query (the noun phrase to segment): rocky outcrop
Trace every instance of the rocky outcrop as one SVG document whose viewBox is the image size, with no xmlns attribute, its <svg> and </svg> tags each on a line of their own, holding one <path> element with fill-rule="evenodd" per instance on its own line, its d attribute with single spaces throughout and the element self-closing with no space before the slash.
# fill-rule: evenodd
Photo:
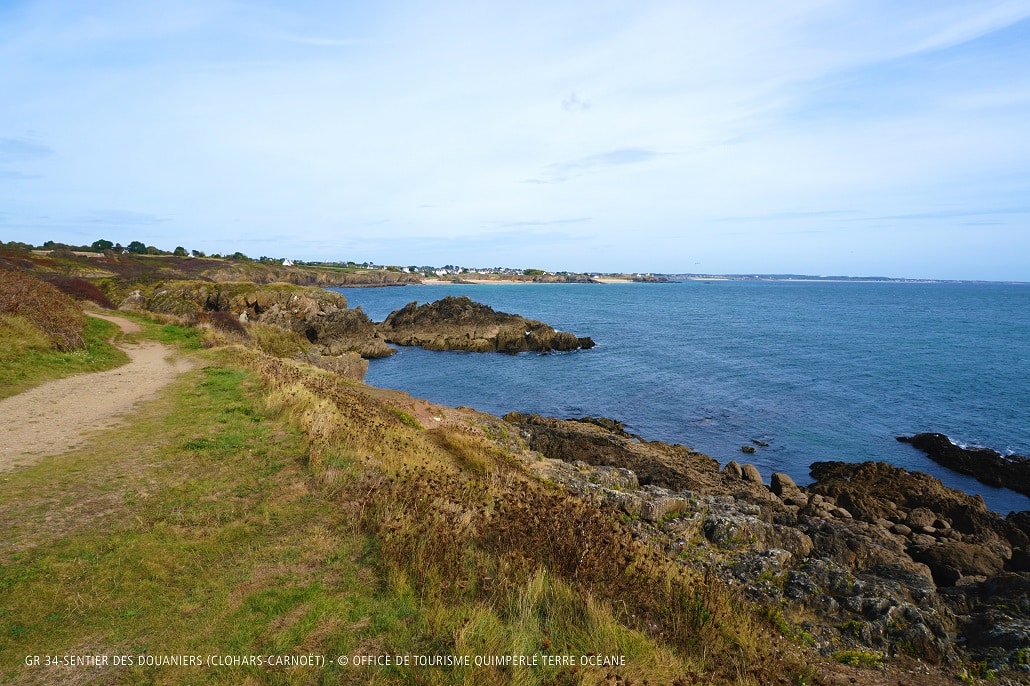
<svg viewBox="0 0 1030 686">
<path fill-rule="evenodd" d="M 561 420 L 511 413 L 504 419 L 518 428 L 521 438 L 540 457 L 528 463 L 548 478 L 600 505 L 623 513 L 642 536 L 683 562 L 715 573 L 756 601 L 794 608 L 811 619 L 804 627 L 824 654 L 857 647 L 918 657 L 933 664 L 985 659 L 993 669 L 1021 667 L 1030 634 L 1030 574 L 1027 570 L 1030 512 L 1001 517 L 986 508 L 981 499 L 953 491 L 931 477 L 879 463 L 818 462 L 811 467 L 815 483 L 803 489 L 785 474 L 774 473 L 767 488 L 755 466 L 730 463 L 721 471 L 713 459 L 683 447 L 645 441 L 612 420 Z"/>
<path fill-rule="evenodd" d="M 969 475 L 990 486 L 1007 488 L 1030 496 L 1030 458 L 1016 455 L 1006 456 L 994 450 L 986 448 L 969 448 L 956 445 L 946 435 L 938 433 L 920 433 L 913 436 L 898 436 L 897 441 L 908 443 L 926 453 L 932 460 L 952 470 Z"/>
<path fill-rule="evenodd" d="M 508 413 L 503 419 L 518 428 L 531 448 L 549 457 L 572 463 L 580 462 L 599 467 L 617 467 L 632 470 L 641 485 L 654 485 L 675 490 L 718 490 L 721 482 L 718 463 L 711 458 L 678 445 L 670 445 L 658 442 L 648 443 L 624 431 L 617 422 L 605 426 L 605 421 L 593 419 L 563 420 L 518 413 Z"/>
<path fill-rule="evenodd" d="M 161 283 L 148 289 L 135 289 L 121 304 L 122 309 L 145 309 L 158 313 L 190 316 L 205 312 L 228 312 L 244 321 L 254 321 L 294 331 L 304 336 L 322 355 L 337 356 L 347 352 L 356 352 L 366 358 L 384 357 L 394 352 L 379 335 L 370 319 L 360 308 L 348 309 L 346 298 L 340 294 L 315 287 L 306 287 L 283 284 L 258 285 L 253 283 L 214 283 L 198 281 Z"/>
<path fill-rule="evenodd" d="M 419 307 L 416 302 L 394 312 L 380 325 L 374 324 L 360 308 L 348 309 L 346 299 L 340 294 L 315 287 L 296 286 L 291 284 L 217 283 L 202 281 L 176 281 L 134 290 L 121 302 L 122 309 L 146 309 L 154 312 L 190 317 L 206 312 L 228 312 L 244 321 L 255 321 L 280 327 L 302 334 L 321 354 L 332 356 L 355 352 L 368 359 L 388 356 L 396 351 L 386 344 L 392 342 L 402 345 L 418 345 L 433 350 L 497 351 L 511 353 L 526 351 L 564 351 L 593 347 L 593 340 L 558 331 L 543 323 L 494 310 L 467 298 L 450 297 Z"/>
<path fill-rule="evenodd" d="M 410 303 L 402 309 L 392 312 L 378 328 L 387 342 L 408 346 L 419 346 L 431 350 L 456 350 L 474 352 L 500 352 L 512 354 L 529 351 L 545 352 L 587 349 L 595 345 L 590 338 L 578 337 L 571 333 L 557 331 L 546 324 L 519 316 L 495 311 L 488 306 L 474 302 L 467 297 L 448 296 L 438 301 L 420 306 L 417 302 Z"/>
</svg>

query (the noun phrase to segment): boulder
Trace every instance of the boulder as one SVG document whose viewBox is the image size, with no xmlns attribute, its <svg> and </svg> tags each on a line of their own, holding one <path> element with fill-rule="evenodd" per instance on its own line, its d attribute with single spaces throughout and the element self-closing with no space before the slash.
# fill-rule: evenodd
<svg viewBox="0 0 1030 686">
<path fill-rule="evenodd" d="M 931 527 L 937 518 L 934 512 L 927 508 L 923 507 L 918 507 L 911 510 L 906 517 L 905 524 L 914 529 L 920 529 L 924 527 Z M 934 533 L 932 531 L 923 533 Z"/>
<path fill-rule="evenodd" d="M 928 565 L 937 586 L 954 586 L 963 576 L 978 576 L 991 577 L 1001 572 L 1004 567 L 1004 561 L 985 546 L 953 541 L 944 541 L 931 545 L 912 548 L 911 555 L 913 559 Z"/>
<path fill-rule="evenodd" d="M 770 490 L 787 504 L 794 505 L 800 508 L 804 508 L 808 503 L 808 498 L 805 494 L 788 475 L 778 472 L 772 474 L 770 485 Z"/>
<path fill-rule="evenodd" d="M 748 463 L 742 467 L 743 477 L 745 480 L 755 484 L 762 485 L 763 481 L 759 470 L 752 464 Z"/>
</svg>

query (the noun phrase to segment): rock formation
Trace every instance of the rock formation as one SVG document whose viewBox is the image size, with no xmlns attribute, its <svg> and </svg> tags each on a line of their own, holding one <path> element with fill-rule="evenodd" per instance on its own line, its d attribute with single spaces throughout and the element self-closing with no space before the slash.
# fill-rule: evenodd
<svg viewBox="0 0 1030 686">
<path fill-rule="evenodd" d="M 991 669 L 1022 668 L 1030 638 L 1030 511 L 1002 517 L 986 509 L 982 500 L 947 488 L 934 478 L 881 463 L 821 462 L 811 466 L 815 483 L 805 489 L 783 474 L 773 474 L 767 488 L 755 466 L 730 463 L 720 471 L 715 460 L 682 446 L 644 441 L 611 420 L 560 420 L 515 413 L 504 416 L 530 448 L 546 458 L 534 465 L 544 476 L 637 522 L 638 533 L 685 562 L 714 572 L 757 601 L 790 607 L 813 619 L 804 626 L 823 653 L 859 647 L 914 656 L 936 664 L 966 660 L 985 661 Z"/>
<path fill-rule="evenodd" d="M 360 308 L 348 309 L 346 298 L 340 294 L 315 287 L 304 287 L 287 284 L 221 283 L 187 281 L 158 284 L 146 290 L 137 289 L 121 303 L 122 309 L 146 309 L 153 312 L 189 316 L 205 312 L 228 312 L 247 321 L 256 321 L 301 333 L 323 355 L 337 356 L 347 352 L 356 352 L 366 358 L 384 357 L 394 352 L 379 335 L 370 319 Z"/>
<path fill-rule="evenodd" d="M 404 345 L 418 345 L 431 350 L 461 350 L 479 352 L 567 351 L 593 347 L 593 340 L 558 331 L 545 324 L 519 316 L 495 311 L 466 297 L 450 297 L 422 306 L 412 303 L 390 314 L 382 324 L 375 325 L 360 308 L 348 309 L 346 298 L 340 294 L 319 288 L 280 284 L 259 285 L 247 282 L 236 283 L 196 281 L 172 281 L 134 290 L 121 303 L 122 309 L 145 309 L 155 312 L 189 317 L 205 312 L 228 312 L 246 321 L 257 321 L 300 333 L 322 354 L 332 356 L 355 352 L 367 359 L 389 356 L 395 352 L 386 342 Z"/>
<path fill-rule="evenodd" d="M 455 350 L 475 352 L 500 352 L 512 354 L 528 351 L 549 352 L 592 348 L 594 344 L 590 338 L 580 338 L 571 333 L 557 331 L 546 324 L 519 316 L 495 311 L 488 306 L 474 302 L 467 297 L 449 296 L 435 302 L 419 306 L 417 302 L 410 303 L 403 308 L 392 312 L 378 328 L 387 342 L 408 346 L 420 346 L 429 350 Z"/>
<path fill-rule="evenodd" d="M 904 436 L 897 437 L 897 441 L 909 443 L 924 452 L 937 463 L 955 471 L 972 476 L 983 483 L 997 487 L 1005 487 L 1030 496 L 1030 458 L 1015 455 L 1006 456 L 987 448 L 967 448 L 954 444 L 946 435 L 938 433 L 920 433 L 910 437 Z"/>
</svg>

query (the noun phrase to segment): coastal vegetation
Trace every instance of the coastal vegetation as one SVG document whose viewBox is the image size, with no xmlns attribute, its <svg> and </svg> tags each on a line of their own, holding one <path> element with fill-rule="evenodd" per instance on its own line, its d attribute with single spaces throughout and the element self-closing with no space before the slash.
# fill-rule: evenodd
<svg viewBox="0 0 1030 686">
<path fill-rule="evenodd" d="M 0 270 L 0 398 L 9 396 L 47 380 L 82 372 L 99 371 L 116 366 L 127 359 L 125 354 L 107 342 L 115 333 L 116 327 L 105 321 L 85 317 L 73 300 L 54 286 L 19 272 Z"/>
<path fill-rule="evenodd" d="M 1016 627 L 993 643 L 969 646 L 1003 665 L 1024 658 L 1000 644 L 1019 633 L 1023 520 L 1003 520 L 927 478 L 884 466 L 820 463 L 823 482 L 805 491 L 781 474 L 767 488 L 753 465 L 726 465 L 681 446 L 646 441 L 612 420 L 565 421 L 514 414 L 503 419 L 460 408 L 446 408 L 361 383 L 365 361 L 323 348 L 340 330 L 293 325 L 311 300 L 320 314 L 349 312 L 342 297 L 299 285 L 95 275 L 90 281 L 119 302 L 139 296 L 160 306 L 127 314 L 144 329 L 120 340 L 164 342 L 195 361 L 195 368 L 104 438 L 0 478 L 0 511 L 8 534 L 0 547 L 0 675 L 14 683 L 60 682 L 72 674 L 63 667 L 33 669 L 21 659 L 30 654 L 135 655 L 135 664 L 104 667 L 97 678 L 115 683 L 579 683 L 764 684 L 897 682 L 930 684 L 949 681 L 964 659 L 948 641 L 956 619 L 946 603 L 964 603 L 967 623 Z M 65 355 L 35 322 L 43 314 L 22 309 L 0 319 L 12 369 L 35 368 L 34 350 Z M 320 655 L 328 662 L 314 667 L 221 666 L 211 669 L 147 664 L 144 656 Z M 533 656 L 535 663 L 383 664 L 377 656 Z M 37 267 L 16 273 L 46 297 L 24 302 L 70 304 L 69 295 L 28 275 Z M 114 335 L 106 323 L 82 319 L 84 347 Z M 337 656 L 364 658 L 364 664 L 339 664 Z M 953 555 L 940 561 L 927 552 L 946 549 Z M 47 377 L 28 375 L 19 389 Z"/>
</svg>

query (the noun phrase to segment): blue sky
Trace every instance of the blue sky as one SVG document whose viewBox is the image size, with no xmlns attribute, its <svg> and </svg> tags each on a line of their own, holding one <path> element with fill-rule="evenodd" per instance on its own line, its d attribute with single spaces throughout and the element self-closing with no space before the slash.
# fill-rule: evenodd
<svg viewBox="0 0 1030 686">
<path fill-rule="evenodd" d="M 202 250 L 312 259 L 612 271 L 837 274 L 1030 281 L 1030 2 L 882 2 L 878 0 L 766 2 L 254 2 L 207 0 L 100 2 L 0 2 L 0 240 L 89 243 L 98 238 Z"/>
</svg>

